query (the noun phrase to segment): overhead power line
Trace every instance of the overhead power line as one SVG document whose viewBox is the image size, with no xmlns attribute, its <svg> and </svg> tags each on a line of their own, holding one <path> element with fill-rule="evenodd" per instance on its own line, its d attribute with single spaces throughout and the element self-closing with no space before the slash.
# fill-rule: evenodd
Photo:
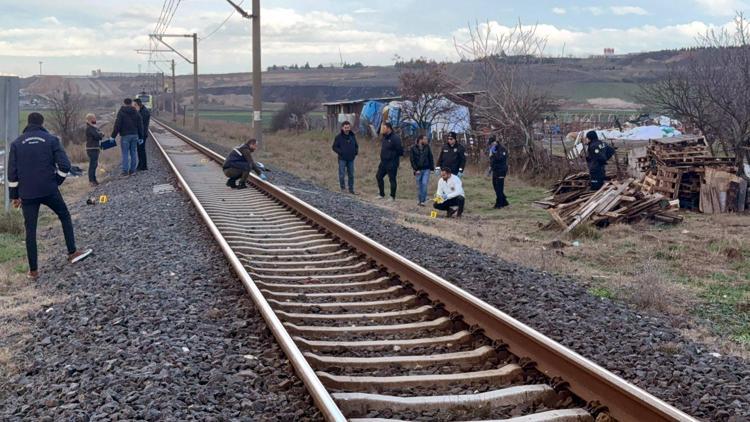
<svg viewBox="0 0 750 422">
<path fill-rule="evenodd" d="M 209 38 L 221 29 L 236 12 L 236 10 L 233 10 L 224 20 L 220 25 L 210 32 L 205 36 L 199 39 L 201 41 L 205 40 Z M 241 0 L 237 6 L 241 6 L 244 2 L 244 0 Z"/>
</svg>

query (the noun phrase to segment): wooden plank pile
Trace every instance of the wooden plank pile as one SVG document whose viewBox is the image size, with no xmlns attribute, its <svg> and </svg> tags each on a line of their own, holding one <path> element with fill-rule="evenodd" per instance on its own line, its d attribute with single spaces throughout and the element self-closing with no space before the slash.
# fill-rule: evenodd
<svg viewBox="0 0 750 422">
<path fill-rule="evenodd" d="M 585 222 L 600 226 L 618 223 L 631 223 L 647 219 L 670 223 L 678 223 L 683 219 L 673 211 L 678 207 L 678 201 L 673 200 L 660 193 L 646 193 L 644 184 L 631 178 L 624 181 L 615 181 L 607 182 L 600 190 L 593 192 L 585 188 L 555 194 L 535 204 L 547 210 L 554 222 L 558 226 L 566 233 Z M 566 182 L 564 178 L 558 185 L 564 187 Z"/>
</svg>

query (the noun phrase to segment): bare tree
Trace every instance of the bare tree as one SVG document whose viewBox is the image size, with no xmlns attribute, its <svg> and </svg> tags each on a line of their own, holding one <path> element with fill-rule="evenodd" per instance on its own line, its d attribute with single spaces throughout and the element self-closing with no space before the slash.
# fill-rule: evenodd
<svg viewBox="0 0 750 422">
<path fill-rule="evenodd" d="M 404 68 L 399 77 L 401 97 L 405 100 L 402 104 L 402 110 L 406 118 L 415 122 L 419 130 L 420 134 L 424 134 L 435 123 L 451 124 L 450 119 L 459 106 L 445 97 L 456 88 L 457 84 L 453 82 L 447 74 L 445 65 L 432 62 L 424 62 L 417 66 Z"/>
<path fill-rule="evenodd" d="M 50 97 L 51 108 L 50 117 L 51 128 L 60 136 L 64 146 L 68 146 L 71 143 L 80 143 L 84 141 L 82 136 L 83 120 L 83 101 L 82 96 L 65 91 L 61 94 L 56 94 Z"/>
<path fill-rule="evenodd" d="M 543 118 L 544 113 L 554 110 L 555 106 L 549 93 L 531 79 L 531 67 L 540 61 L 546 47 L 547 39 L 537 33 L 537 25 L 524 26 L 520 20 L 515 26 L 507 31 L 495 30 L 490 23 L 478 23 L 468 28 L 468 41 L 455 41 L 456 48 L 463 60 L 472 63 L 474 73 L 472 83 L 481 87 L 486 92 L 475 106 L 475 111 L 479 118 L 508 141 L 514 155 L 524 157 L 523 170 L 538 170 L 544 167 L 541 145 L 536 145 L 533 134 L 533 124 Z"/>
<path fill-rule="evenodd" d="M 642 86 L 640 96 L 641 101 L 654 108 L 672 115 L 693 125 L 703 132 L 712 146 L 718 142 L 727 152 L 731 151 L 735 156 L 739 174 L 744 175 L 744 164 L 750 157 L 750 97 L 745 93 L 750 92 L 750 26 L 741 12 L 735 17 L 733 30 L 710 30 L 698 39 L 699 48 L 691 52 L 687 59 L 670 66 L 664 78 L 654 83 Z"/>
<path fill-rule="evenodd" d="M 294 130 L 298 133 L 302 130 L 309 130 L 310 125 L 307 117 L 308 113 L 318 107 L 319 102 L 311 97 L 301 96 L 293 96 L 273 118 L 271 124 L 272 131 L 289 130 Z"/>
</svg>

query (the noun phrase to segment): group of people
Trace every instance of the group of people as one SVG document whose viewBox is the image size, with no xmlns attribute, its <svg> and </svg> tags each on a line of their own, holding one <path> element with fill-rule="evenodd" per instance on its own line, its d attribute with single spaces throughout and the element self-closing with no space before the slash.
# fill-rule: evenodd
<svg viewBox="0 0 750 422">
<path fill-rule="evenodd" d="M 446 142 L 442 147 L 436 164 L 426 135 L 420 135 L 409 151 L 410 161 L 417 188 L 417 206 L 425 207 L 427 199 L 430 176 L 433 172 L 439 177 L 433 208 L 446 211 L 448 217 L 456 216 L 461 218 L 465 204 L 465 193 L 462 182 L 466 160 L 465 147 L 458 142 L 456 133 L 450 131 Z M 380 162 L 375 176 L 380 198 L 385 200 L 385 177 L 388 177 L 390 188 L 390 201 L 395 201 L 397 188 L 397 176 L 401 158 L 404 154 L 403 142 L 388 121 L 381 126 Z M 340 189 L 356 195 L 354 188 L 354 161 L 360 150 L 350 122 L 346 121 L 341 124 L 341 131 L 335 138 L 331 149 L 338 155 L 338 173 Z M 504 193 L 504 179 L 507 173 L 507 149 L 492 136 L 489 150 L 494 189 L 496 193 L 494 208 L 503 208 L 509 204 Z"/>
</svg>

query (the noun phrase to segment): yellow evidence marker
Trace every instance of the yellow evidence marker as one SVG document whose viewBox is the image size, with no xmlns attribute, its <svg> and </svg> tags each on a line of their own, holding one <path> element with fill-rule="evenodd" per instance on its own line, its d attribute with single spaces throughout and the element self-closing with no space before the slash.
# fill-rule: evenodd
<svg viewBox="0 0 750 422">
<path fill-rule="evenodd" d="M 435 212 L 434 210 L 430 212 L 430 218 L 437 218 L 438 214 L 436 210 Z"/>
<path fill-rule="evenodd" d="M 101 195 L 99 198 L 99 203 L 102 204 L 106 204 L 108 201 L 108 196 L 106 195 Z"/>
</svg>

